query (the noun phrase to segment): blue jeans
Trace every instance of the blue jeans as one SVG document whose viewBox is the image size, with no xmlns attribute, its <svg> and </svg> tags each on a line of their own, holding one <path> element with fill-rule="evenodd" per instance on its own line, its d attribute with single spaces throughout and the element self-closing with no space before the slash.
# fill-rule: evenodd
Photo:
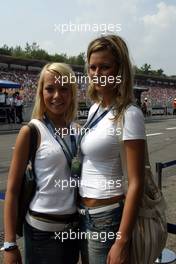
<svg viewBox="0 0 176 264">
<path fill-rule="evenodd" d="M 49 263 L 56 264 L 75 264 L 78 262 L 79 254 L 79 250 L 78 239 L 67 239 L 63 241 L 57 237 L 55 232 L 51 232 L 41 231 L 31 226 L 26 222 L 25 221 L 24 228 L 25 251 L 25 264 L 51 264 Z M 77 230 L 74 231 L 77 232 Z"/>
<path fill-rule="evenodd" d="M 82 239 L 80 247 L 81 247 L 81 256 L 83 264 L 106 264 L 106 261 L 108 253 L 115 240 L 120 238 L 119 234 L 117 233 L 119 228 L 120 223 L 123 209 L 123 203 L 122 201 L 120 207 L 107 211 L 95 214 L 89 214 L 87 210 L 85 215 L 80 215 L 80 221 L 81 225 L 80 230 L 81 232 L 85 232 L 87 235 L 86 239 Z M 80 209 L 89 209 L 81 204 Z"/>
</svg>

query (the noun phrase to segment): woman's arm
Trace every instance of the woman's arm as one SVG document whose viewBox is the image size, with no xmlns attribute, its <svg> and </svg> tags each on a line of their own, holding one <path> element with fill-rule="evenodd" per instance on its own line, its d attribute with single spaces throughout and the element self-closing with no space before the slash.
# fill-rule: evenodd
<svg viewBox="0 0 176 264">
<path fill-rule="evenodd" d="M 16 225 L 17 213 L 18 199 L 22 182 L 22 177 L 26 168 L 28 160 L 29 151 L 30 129 L 28 126 L 24 126 L 20 131 L 17 137 L 14 150 L 12 159 L 8 176 L 7 187 L 5 199 L 4 214 L 4 225 L 5 237 L 5 241 L 11 242 L 12 241 L 16 241 Z"/>
<path fill-rule="evenodd" d="M 124 147 L 126 158 L 127 167 L 128 183 L 128 188 L 125 201 L 122 218 L 121 223 L 119 228 L 119 232 L 121 232 L 121 238 L 119 242 L 120 243 L 125 243 L 126 241 L 130 241 L 133 228 L 135 223 L 139 205 L 143 191 L 144 185 L 143 187 L 144 182 L 145 152 L 145 141 L 143 140 L 127 140 L 125 141 L 124 142 Z"/>
<path fill-rule="evenodd" d="M 4 214 L 4 220 L 5 242 L 16 242 L 16 227 L 17 215 L 18 199 L 22 182 L 22 178 L 27 165 L 29 153 L 30 130 L 29 126 L 24 126 L 20 131 L 17 137 L 14 150 L 8 177 L 7 187 L 5 199 Z M 14 264 L 12 263 L 22 264 L 22 261 L 20 252 L 17 248 L 10 251 L 5 251 L 4 256 L 4 264 Z"/>
<path fill-rule="evenodd" d="M 116 240 L 109 253 L 108 260 L 107 264 L 123 264 L 123 263 L 127 264 L 129 252 L 129 245 L 131 238 L 132 232 L 137 216 L 138 208 L 143 190 L 144 179 L 145 153 L 145 140 L 139 139 L 141 140 L 124 140 L 124 149 L 126 157 L 127 166 L 128 182 L 128 190 L 126 196 L 122 217 L 120 225 L 118 232 L 121 232 L 121 239 Z"/>
</svg>

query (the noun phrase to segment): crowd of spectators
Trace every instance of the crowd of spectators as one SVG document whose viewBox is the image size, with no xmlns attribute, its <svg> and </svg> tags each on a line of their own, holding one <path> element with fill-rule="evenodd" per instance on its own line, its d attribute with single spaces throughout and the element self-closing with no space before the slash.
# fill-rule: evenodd
<svg viewBox="0 0 176 264">
<path fill-rule="evenodd" d="M 6 92 L 3 92 L 3 90 L 0 86 L 0 121 L 6 121 L 7 118 L 8 123 L 20 123 L 20 125 L 23 121 L 23 99 L 19 92 L 15 92 L 11 95 Z"/>
<path fill-rule="evenodd" d="M 176 88 L 169 88 L 153 87 L 149 87 L 149 90 L 142 93 L 141 98 L 142 103 L 146 97 L 148 100 L 148 105 L 151 107 L 172 107 L 172 104 L 175 97 L 176 99 Z M 148 88 L 147 86 L 146 88 Z"/>
<path fill-rule="evenodd" d="M 13 70 L 3 69 L 1 70 L 0 71 L 0 79 L 5 79 L 20 83 L 21 84 L 20 93 L 23 99 L 23 105 L 27 105 L 33 102 L 35 98 L 38 75 L 38 72 L 19 70 Z M 151 86 L 147 85 L 148 91 L 143 92 L 141 95 L 141 102 L 144 102 L 144 99 L 147 98 L 149 107 L 172 107 L 172 103 L 174 99 L 175 97 L 176 99 L 176 87 L 172 88 L 167 86 L 165 87 L 160 85 L 156 86 L 151 85 Z M 87 103 L 87 92 L 86 94 L 87 87 L 87 83 L 85 82 L 86 83 L 79 84 L 78 101 L 86 101 Z M 11 96 L 14 92 L 15 91 L 8 89 L 7 93 Z"/>
<path fill-rule="evenodd" d="M 23 98 L 23 101 L 25 105 L 30 103 L 34 101 L 36 91 L 37 79 L 37 73 L 22 71 L 24 70 L 14 70 L 10 71 L 2 70 L 0 72 L 0 79 L 9 80 L 15 82 L 21 83 L 20 94 Z M 5 91 L 8 92 L 9 95 L 11 95 L 15 92 L 13 91 L 15 90 L 9 89 Z"/>
</svg>

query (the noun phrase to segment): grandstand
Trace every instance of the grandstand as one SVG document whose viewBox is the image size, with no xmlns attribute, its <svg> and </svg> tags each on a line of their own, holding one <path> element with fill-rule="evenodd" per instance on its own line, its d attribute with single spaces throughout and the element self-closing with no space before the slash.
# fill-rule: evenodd
<svg viewBox="0 0 176 264">
<path fill-rule="evenodd" d="M 48 61 L 16 58 L 10 56 L 0 55 L 0 79 L 8 80 L 20 83 L 21 85 L 21 94 L 23 95 L 25 104 L 32 103 L 35 97 L 36 89 L 38 74 L 40 70 Z M 172 109 L 172 102 L 175 97 L 176 99 L 176 78 L 165 77 L 161 76 L 151 76 L 147 75 L 137 74 L 134 81 L 134 89 L 135 95 L 139 104 L 144 101 L 144 97 L 148 99 L 148 104 L 150 108 L 165 108 Z M 79 101 L 87 101 L 86 95 L 87 83 L 86 82 L 79 84 L 79 91 L 78 93 Z M 80 65 L 71 65 L 77 77 L 84 74 L 84 67 Z"/>
<path fill-rule="evenodd" d="M 152 115 L 152 110 L 159 110 L 155 113 L 165 113 L 172 114 L 173 110 L 172 104 L 174 99 L 175 97 L 176 99 L 176 78 L 163 77 L 144 75 L 136 75 L 135 77 L 135 81 L 136 87 L 148 88 L 141 94 L 141 102 L 143 102 L 145 98 L 147 98 L 148 106 L 148 108 Z"/>
</svg>

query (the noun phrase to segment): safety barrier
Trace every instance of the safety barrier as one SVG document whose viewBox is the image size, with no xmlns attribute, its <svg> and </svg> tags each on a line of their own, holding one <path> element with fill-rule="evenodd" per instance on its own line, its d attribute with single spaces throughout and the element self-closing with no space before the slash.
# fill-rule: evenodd
<svg viewBox="0 0 176 264">
<path fill-rule="evenodd" d="M 170 263 L 174 263 L 176 260 L 176 253 L 173 251 L 166 248 L 165 248 L 155 262 L 156 263 L 164 263 L 162 264 Z M 156 165 L 156 172 L 158 176 L 158 186 L 162 191 L 162 173 L 163 169 L 168 168 L 168 167 L 176 165 L 176 160 L 172 160 L 174 161 L 164 162 L 166 163 L 157 162 Z M 167 229 L 168 233 L 175 234 L 176 234 L 176 224 L 167 223 Z"/>
</svg>

